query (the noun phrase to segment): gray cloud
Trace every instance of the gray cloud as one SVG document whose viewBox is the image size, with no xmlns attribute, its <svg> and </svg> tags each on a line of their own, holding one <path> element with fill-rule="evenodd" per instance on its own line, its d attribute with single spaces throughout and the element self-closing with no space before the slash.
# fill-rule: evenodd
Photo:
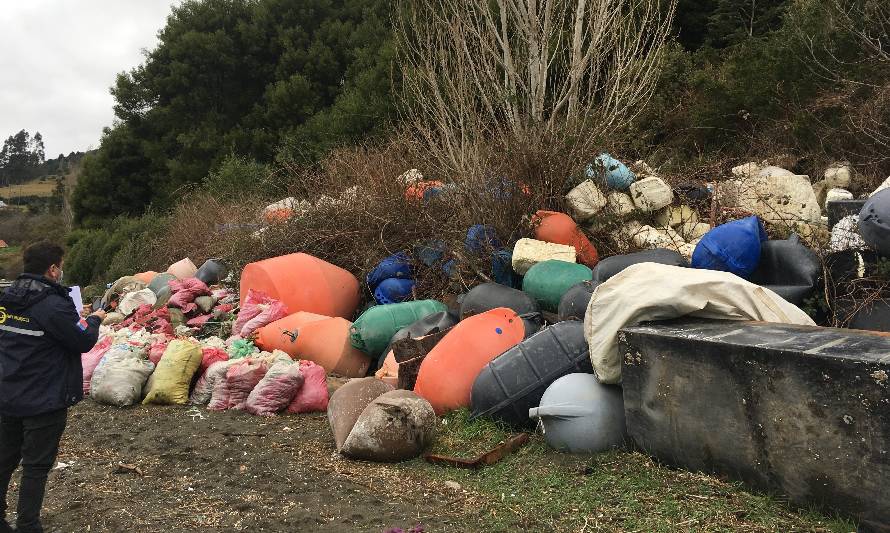
<svg viewBox="0 0 890 533">
<path fill-rule="evenodd" d="M 142 49 L 152 49 L 157 43 L 156 33 L 162 28 L 172 7 L 178 0 L 3 0 L 0 11 L 0 135 L 2 139 L 22 129 L 43 133 L 47 157 L 98 147 L 102 128 L 113 123 L 113 100 L 108 91 L 118 72 L 129 70 L 143 61 Z"/>
</svg>

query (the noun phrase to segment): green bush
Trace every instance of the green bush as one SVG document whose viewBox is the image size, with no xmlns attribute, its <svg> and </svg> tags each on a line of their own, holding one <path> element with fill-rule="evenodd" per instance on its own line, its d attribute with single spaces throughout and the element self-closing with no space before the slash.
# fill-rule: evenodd
<svg viewBox="0 0 890 533">
<path fill-rule="evenodd" d="M 138 218 L 118 217 L 109 223 L 105 229 L 76 230 L 69 235 L 66 265 L 66 277 L 71 283 L 85 286 L 94 283 L 107 283 L 125 275 L 129 275 L 146 269 L 150 261 L 150 255 L 156 236 L 162 233 L 166 220 L 153 214 L 148 214 Z"/>
<path fill-rule="evenodd" d="M 204 190 L 216 198 L 222 200 L 228 200 L 240 198 L 249 195 L 275 196 L 276 192 L 282 187 L 275 181 L 273 172 L 269 166 L 247 158 L 234 155 L 230 155 L 222 162 L 218 168 L 207 175 L 203 182 Z"/>
</svg>

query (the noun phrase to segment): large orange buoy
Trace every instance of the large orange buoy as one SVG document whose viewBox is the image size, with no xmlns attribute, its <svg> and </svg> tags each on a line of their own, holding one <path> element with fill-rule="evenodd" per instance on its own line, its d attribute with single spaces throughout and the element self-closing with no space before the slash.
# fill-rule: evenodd
<svg viewBox="0 0 890 533">
<path fill-rule="evenodd" d="M 533 219 L 536 239 L 553 243 L 574 246 L 577 251 L 577 258 L 579 262 L 591 268 L 597 264 L 599 260 L 598 251 L 580 229 L 575 221 L 568 215 L 564 213 L 542 210 L 538 210 Z"/>
<path fill-rule="evenodd" d="M 134 275 L 135 278 L 141 281 L 147 285 L 151 283 L 158 274 L 157 272 L 153 271 L 148 271 L 140 273 Z"/>
<path fill-rule="evenodd" d="M 263 291 L 267 295 L 284 303 L 291 313 L 303 311 L 334 317 L 351 318 L 357 308 L 359 300 L 359 282 L 352 274 L 345 270 L 315 257 L 302 253 L 295 253 L 249 264 L 243 269 L 240 286 L 241 304 L 250 289 Z"/>
<path fill-rule="evenodd" d="M 295 338 L 288 333 L 298 332 L 304 326 L 313 322 L 330 319 L 332 317 L 303 311 L 291 314 L 279 320 L 273 322 L 257 330 L 256 344 L 263 350 L 268 351 L 280 350 L 294 356 L 291 352 L 295 342 Z"/>
<path fill-rule="evenodd" d="M 462 320 L 430 351 L 420 366 L 414 392 L 429 401 L 438 415 L 457 409 L 470 406 L 472 389 L 475 379 L 486 365 L 498 356 L 523 340 L 525 333 L 523 321 L 515 311 L 507 308 L 497 308 Z"/>
<path fill-rule="evenodd" d="M 326 371 L 349 377 L 364 377 L 367 373 L 371 360 L 369 356 L 351 346 L 350 331 L 352 323 L 340 317 L 328 317 L 306 312 L 299 312 L 264 326 L 258 331 L 257 345 L 265 351 L 281 350 L 293 358 L 311 361 L 323 366 Z"/>
</svg>

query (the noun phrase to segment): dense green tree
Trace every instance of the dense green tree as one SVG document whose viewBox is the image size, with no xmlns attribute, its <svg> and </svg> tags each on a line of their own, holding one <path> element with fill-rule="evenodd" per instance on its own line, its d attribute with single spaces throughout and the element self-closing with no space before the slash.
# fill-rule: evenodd
<svg viewBox="0 0 890 533">
<path fill-rule="evenodd" d="M 139 214 L 150 204 L 169 206 L 182 185 L 199 182 L 229 156 L 244 157 L 263 163 L 272 161 L 286 142 L 290 156 L 309 163 L 334 145 L 352 141 L 380 130 L 393 115 L 390 72 L 393 53 L 387 0 L 315 0 L 304 2 L 285 0 L 187 0 L 173 10 L 160 34 L 158 47 L 147 53 L 144 64 L 118 76 L 112 91 L 118 123 L 104 134 L 98 153 L 88 159 L 75 194 L 74 209 L 78 221 L 89 223 L 123 213 Z"/>
<path fill-rule="evenodd" d="M 781 27 L 783 16 L 790 4 L 789 0 L 716 0 L 713 11 L 707 19 L 708 43 L 718 48 L 738 43 L 750 38 L 763 36 Z"/>
<path fill-rule="evenodd" d="M 44 163 L 45 153 L 42 135 L 37 131 L 33 137 L 24 129 L 8 137 L 0 150 L 0 184 L 6 185 L 23 183 L 32 179 L 38 174 L 40 165 Z"/>
</svg>

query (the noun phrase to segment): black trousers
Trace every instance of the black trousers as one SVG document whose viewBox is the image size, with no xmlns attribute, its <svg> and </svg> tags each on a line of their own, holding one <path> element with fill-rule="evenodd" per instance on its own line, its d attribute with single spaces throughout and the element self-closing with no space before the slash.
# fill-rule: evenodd
<svg viewBox="0 0 890 533">
<path fill-rule="evenodd" d="M 0 510 L 5 519 L 7 507 L 6 498 L 12 474 L 21 463 L 23 469 L 18 501 L 16 527 L 19 532 L 41 532 L 40 516 L 48 474 L 56 459 L 60 440 L 67 422 L 67 408 L 53 412 L 29 417 L 0 417 L 0 487 L 2 494 L 0 501 Z"/>
</svg>

